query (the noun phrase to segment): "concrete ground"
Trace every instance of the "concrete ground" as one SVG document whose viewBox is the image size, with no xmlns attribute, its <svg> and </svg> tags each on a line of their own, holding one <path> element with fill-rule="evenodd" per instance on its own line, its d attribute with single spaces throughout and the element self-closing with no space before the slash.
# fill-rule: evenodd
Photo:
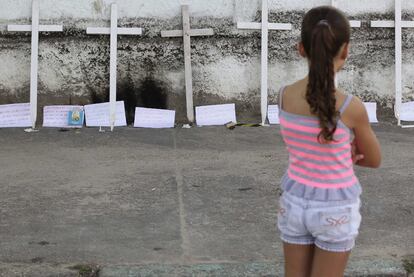
<svg viewBox="0 0 414 277">
<path fill-rule="evenodd" d="M 279 195 L 279 181 L 287 165 L 287 154 L 277 127 L 263 128 L 237 128 L 231 131 L 222 127 L 163 130 L 120 128 L 113 132 L 99 133 L 96 129 L 62 132 L 56 129 L 41 129 L 39 133 L 24 133 L 22 129 L 0 129 L 0 276 L 79 276 L 99 276 L 86 273 L 91 268 L 99 269 L 100 276 L 283 276 L 282 250 L 276 227 L 276 208 Z M 364 189 L 362 210 L 363 218 L 360 234 L 347 271 L 347 276 L 406 276 L 414 253 L 414 129 L 404 130 L 389 124 L 374 127 L 383 148 L 383 164 L 381 169 L 373 170 L 357 168 L 357 172 Z"/>
</svg>

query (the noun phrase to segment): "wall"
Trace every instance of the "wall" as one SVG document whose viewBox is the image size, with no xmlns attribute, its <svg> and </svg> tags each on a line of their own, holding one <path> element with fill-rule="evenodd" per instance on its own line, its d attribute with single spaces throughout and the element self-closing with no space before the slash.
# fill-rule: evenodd
<svg viewBox="0 0 414 277">
<path fill-rule="evenodd" d="M 177 109 L 179 121 L 183 120 L 185 115 L 185 97 L 182 40 L 175 38 L 160 38 L 160 30 L 181 29 L 180 0 L 40 0 L 40 12 L 41 24 L 64 24 L 64 33 L 42 34 L 40 38 L 39 59 L 39 105 L 52 104 L 87 103 L 104 101 L 109 87 L 109 37 L 86 35 L 85 28 L 89 26 L 109 26 L 110 4 L 116 2 L 119 6 L 119 26 L 144 27 L 143 37 L 120 37 L 118 45 L 118 65 L 119 97 L 127 99 L 132 90 L 136 97 L 134 105 L 142 105 L 143 82 L 149 80 L 168 97 L 167 108 Z M 236 30 L 237 21 L 260 21 L 260 0 L 192 0 L 191 5 L 191 23 L 193 28 L 213 28 L 216 34 L 211 37 L 193 38 L 192 43 L 195 105 L 237 102 L 239 117 L 244 118 L 256 118 L 260 112 L 260 32 Z M 366 101 L 377 101 L 381 107 L 381 113 L 388 114 L 393 104 L 394 92 L 394 30 L 369 28 L 369 20 L 393 19 L 393 0 L 354 0 L 339 0 L 336 4 L 352 18 L 364 21 L 361 29 L 353 29 L 352 51 L 348 64 L 339 77 L 340 85 L 348 92 L 360 96 Z M 26 24 L 30 22 L 31 12 L 31 0 L 0 0 L 0 103 L 9 103 L 29 101 L 30 51 L 30 34 L 5 32 L 7 24 Z M 330 4 L 330 0 L 270 0 L 270 21 L 294 23 L 294 30 L 272 32 L 269 39 L 269 87 L 270 102 L 275 101 L 279 87 L 306 75 L 306 63 L 297 56 L 295 48 L 299 35 L 300 22 L 305 11 L 314 6 Z M 404 99 L 413 99 L 414 60 L 414 30 L 403 30 L 404 60 Z M 403 0 L 404 19 L 412 21 L 414 13 L 414 1 Z"/>
</svg>

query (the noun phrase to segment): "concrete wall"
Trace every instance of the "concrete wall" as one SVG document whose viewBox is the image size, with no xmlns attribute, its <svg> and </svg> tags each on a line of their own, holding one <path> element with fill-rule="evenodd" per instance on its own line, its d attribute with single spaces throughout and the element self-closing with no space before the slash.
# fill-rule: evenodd
<svg viewBox="0 0 414 277">
<path fill-rule="evenodd" d="M 118 46 L 119 54 L 118 66 L 119 96 L 134 102 L 132 106 L 143 105 L 142 94 L 151 94 L 151 88 L 168 96 L 167 107 L 177 110 L 180 121 L 185 117 L 185 108 L 182 39 L 160 38 L 160 31 L 181 28 L 180 0 L 40 0 L 40 11 L 41 23 L 54 24 L 64 24 L 64 33 L 42 34 L 40 38 L 39 61 L 39 105 L 51 104 L 86 103 L 104 101 L 109 87 L 109 38 L 104 36 L 88 36 L 85 31 L 86 26 L 109 26 L 110 4 L 116 2 L 119 6 L 120 26 L 144 27 L 143 37 L 120 37 Z M 192 28 L 213 28 L 216 34 L 212 37 L 194 38 L 192 42 L 195 105 L 237 102 L 239 116 L 249 118 L 259 115 L 260 75 L 260 33 L 236 30 L 236 21 L 260 21 L 260 0 L 191 0 Z M 369 28 L 369 20 L 393 19 L 393 0 L 354 0 L 339 0 L 336 4 L 352 18 L 364 21 L 362 29 L 353 29 L 353 46 L 348 65 L 339 77 L 340 85 L 348 92 L 360 96 L 367 101 L 376 101 L 384 108 L 392 108 L 394 93 L 394 30 Z M 0 0 L 0 103 L 8 103 L 28 101 L 30 66 L 30 34 L 6 33 L 6 24 L 29 24 L 31 15 L 31 0 Z M 270 101 L 275 101 L 279 87 L 305 75 L 307 70 L 305 62 L 297 56 L 295 48 L 300 32 L 299 28 L 304 12 L 314 6 L 330 4 L 330 0 L 270 0 L 270 20 L 274 22 L 289 22 L 294 24 L 294 30 L 273 32 L 270 37 L 269 68 Z M 414 30 L 404 30 L 404 95 L 406 99 L 413 99 L 414 61 Z M 414 16 L 414 1 L 403 0 L 404 19 L 412 20 Z M 130 98 L 131 91 L 136 98 Z"/>
</svg>

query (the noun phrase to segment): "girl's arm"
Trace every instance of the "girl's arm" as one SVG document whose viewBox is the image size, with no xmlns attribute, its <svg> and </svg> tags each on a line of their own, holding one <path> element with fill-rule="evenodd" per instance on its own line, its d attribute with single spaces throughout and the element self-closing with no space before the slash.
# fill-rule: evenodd
<svg viewBox="0 0 414 277">
<path fill-rule="evenodd" d="M 371 127 L 366 109 L 364 105 L 361 100 L 354 96 L 350 106 L 350 116 L 352 117 L 353 127 L 355 138 L 356 154 L 363 155 L 363 158 L 355 162 L 360 166 L 374 168 L 378 168 L 381 163 L 381 152 L 379 143 L 377 138 Z"/>
</svg>

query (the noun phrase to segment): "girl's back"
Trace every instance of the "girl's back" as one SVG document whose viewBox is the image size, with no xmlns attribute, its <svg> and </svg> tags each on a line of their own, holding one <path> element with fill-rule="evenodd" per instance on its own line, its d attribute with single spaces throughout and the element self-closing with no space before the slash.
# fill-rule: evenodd
<svg viewBox="0 0 414 277">
<path fill-rule="evenodd" d="M 343 189 L 339 194 L 335 196 L 331 193 L 330 197 L 322 200 L 343 200 L 358 196 L 360 192 L 359 183 L 354 173 L 351 152 L 351 144 L 353 140 L 352 130 L 339 118 L 337 128 L 333 136 L 333 141 L 329 143 L 321 143 L 317 136 L 321 131 L 318 118 L 311 114 L 309 106 L 301 93 L 300 83 L 298 87 L 293 86 L 286 89 L 281 89 L 280 102 L 280 115 L 281 131 L 285 142 L 289 151 L 289 167 L 287 171 L 288 177 L 302 185 L 320 189 L 320 196 L 313 195 L 313 199 L 317 198 L 319 201 L 321 196 L 329 196 L 322 189 Z M 342 101 L 337 101 L 338 105 L 338 112 L 340 117 L 342 116 L 352 100 L 352 96 L 348 96 L 338 93 Z M 309 198 L 309 195 L 297 195 L 299 193 L 288 189 L 293 186 L 285 184 L 284 189 L 301 197 Z M 284 182 L 289 182 L 287 178 Z M 344 191 L 349 192 L 344 195 Z M 288 101 L 295 99 L 297 101 Z"/>
<path fill-rule="evenodd" d="M 355 147 L 354 151 L 356 151 L 364 157 L 356 163 L 361 166 L 377 168 L 381 162 L 381 156 L 379 144 L 369 122 L 368 115 L 363 103 L 359 98 L 343 93 L 340 89 L 336 88 L 334 93 L 335 103 L 335 109 L 338 113 L 338 127 L 344 127 L 349 130 L 353 139 L 350 143 L 353 143 Z M 306 98 L 307 89 L 309 84 L 307 76 L 305 79 L 298 81 L 293 84 L 283 88 L 279 97 L 279 103 L 281 114 L 301 116 L 311 118 L 320 123 L 320 119 L 316 115 L 312 113 L 310 105 Z M 319 136 L 319 143 L 321 141 Z"/>
</svg>

